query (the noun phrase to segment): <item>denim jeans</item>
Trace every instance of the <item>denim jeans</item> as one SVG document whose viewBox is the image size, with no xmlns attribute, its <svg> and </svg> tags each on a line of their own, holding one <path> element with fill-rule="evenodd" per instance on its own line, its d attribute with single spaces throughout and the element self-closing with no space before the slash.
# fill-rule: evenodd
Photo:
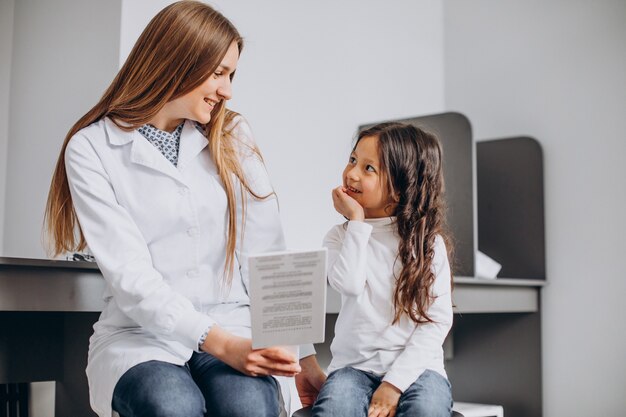
<svg viewBox="0 0 626 417">
<path fill-rule="evenodd" d="M 331 416 L 352 417 L 366 417 L 371 399 L 374 392 L 382 382 L 382 378 L 371 373 L 347 367 L 332 372 L 323 386 L 312 410 L 313 417 L 327 417 Z M 418 379 L 403 392 L 400 398 L 396 412 L 396 417 L 451 417 L 452 403 L 451 387 L 448 380 L 436 372 L 427 369 Z"/>
<path fill-rule="evenodd" d="M 117 411 L 121 417 L 201 417 L 205 416 L 218 417 L 277 417 L 280 412 L 278 382 L 272 377 L 249 377 L 235 370 L 209 354 L 203 353 L 194 353 L 188 363 L 182 366 L 159 361 L 151 361 L 139 364 L 131 368 L 120 378 L 114 390 L 112 404 L 113 410 Z"/>
</svg>

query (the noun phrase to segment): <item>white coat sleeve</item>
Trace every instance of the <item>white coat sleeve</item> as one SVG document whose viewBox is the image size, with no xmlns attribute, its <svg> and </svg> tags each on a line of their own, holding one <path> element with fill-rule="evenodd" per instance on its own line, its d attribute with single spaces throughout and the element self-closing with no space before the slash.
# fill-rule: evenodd
<svg viewBox="0 0 626 417">
<path fill-rule="evenodd" d="M 79 134 L 71 139 L 65 153 L 65 163 L 69 186 L 75 211 L 84 236 L 113 295 L 115 301 L 123 312 L 140 326 L 151 332 L 179 342 L 196 351 L 199 337 L 215 323 L 213 319 L 197 311 L 189 300 L 171 289 L 162 276 L 153 266 L 151 256 L 141 232 L 125 208 L 118 204 L 113 188 L 98 156 L 87 138 Z"/>
<path fill-rule="evenodd" d="M 438 237 L 435 251 L 434 268 L 436 276 L 432 294 L 436 297 L 428 310 L 428 314 L 434 322 L 417 325 L 404 350 L 396 359 L 382 380 L 395 386 L 403 392 L 427 369 L 425 363 L 433 362 L 429 359 L 443 356 L 442 347 L 443 343 L 452 325 L 453 315 L 451 296 L 450 267 L 442 237 Z"/>
<path fill-rule="evenodd" d="M 328 250 L 328 270 L 327 275 L 330 286 L 344 296 L 357 296 L 363 292 L 366 283 L 367 251 L 367 246 L 373 227 L 367 223 L 356 221 L 349 221 L 344 235 L 340 229 L 343 225 L 336 226 L 329 231 L 324 239 L 323 244 Z"/>
</svg>

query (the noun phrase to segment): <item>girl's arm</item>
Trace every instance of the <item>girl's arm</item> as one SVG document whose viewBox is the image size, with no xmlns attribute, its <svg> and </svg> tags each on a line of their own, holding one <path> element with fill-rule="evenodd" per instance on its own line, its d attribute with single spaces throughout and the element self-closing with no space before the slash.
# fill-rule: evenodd
<svg viewBox="0 0 626 417">
<path fill-rule="evenodd" d="M 429 362 L 438 357 L 443 362 L 442 345 L 452 325 L 453 314 L 451 297 L 450 270 L 446 249 L 442 237 L 437 237 L 435 252 L 434 267 L 436 278 L 433 286 L 432 293 L 436 297 L 428 310 L 428 314 L 434 322 L 417 325 L 404 350 L 389 369 L 383 380 L 395 386 L 403 392 L 428 368 Z"/>
<path fill-rule="evenodd" d="M 371 225 L 358 221 L 348 221 L 347 226 L 339 225 L 330 230 L 324 239 L 323 245 L 328 249 L 328 270 L 327 274 L 329 285 L 344 296 L 357 296 L 363 292 L 366 282 L 367 248 L 368 241 L 372 231 Z"/>
</svg>

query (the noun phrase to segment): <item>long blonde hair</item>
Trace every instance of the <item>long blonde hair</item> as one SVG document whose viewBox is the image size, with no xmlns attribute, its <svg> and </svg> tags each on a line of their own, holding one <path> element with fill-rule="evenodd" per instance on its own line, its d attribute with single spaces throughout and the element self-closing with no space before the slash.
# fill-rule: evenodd
<svg viewBox="0 0 626 417">
<path fill-rule="evenodd" d="M 49 251 L 53 256 L 68 251 L 82 251 L 87 245 L 76 216 L 69 188 L 64 159 L 64 155 L 69 141 L 77 132 L 95 122 L 107 117 L 123 130 L 130 131 L 143 125 L 153 119 L 166 103 L 186 94 L 201 84 L 218 66 L 232 43 L 236 42 L 241 53 L 243 40 L 231 22 L 211 7 L 200 2 L 184 0 L 172 4 L 162 10 L 151 20 L 138 39 L 126 61 L 98 103 L 72 126 L 65 138 L 52 179 L 45 212 L 45 230 L 53 242 Z M 243 173 L 232 131 L 234 117 L 238 114 L 226 109 L 223 99 L 214 109 L 209 123 L 203 127 L 209 142 L 209 148 L 227 195 L 229 218 L 228 222 L 225 270 L 225 284 L 231 285 L 237 239 L 237 199 L 236 186 L 233 175 L 239 180 L 239 192 L 242 203 L 242 220 L 245 219 L 245 190 L 258 198 L 250 189 Z"/>
</svg>

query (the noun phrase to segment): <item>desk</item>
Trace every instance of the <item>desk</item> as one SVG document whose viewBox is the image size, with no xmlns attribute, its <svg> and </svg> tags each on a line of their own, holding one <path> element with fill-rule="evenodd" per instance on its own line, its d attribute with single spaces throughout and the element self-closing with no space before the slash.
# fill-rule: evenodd
<svg viewBox="0 0 626 417">
<path fill-rule="evenodd" d="M 105 283 L 94 263 L 13 258 L 0 258 L 0 383 L 56 381 L 55 415 L 59 417 L 94 416 L 88 401 L 88 388 L 85 374 L 88 340 L 92 332 L 92 327 L 104 305 L 101 299 Z M 506 398 L 502 398 L 490 388 L 488 392 L 481 392 L 480 378 L 490 378 L 488 385 L 505 386 L 493 376 L 503 372 L 513 379 L 522 381 L 522 385 L 533 383 L 531 393 L 535 402 L 540 393 L 540 348 L 538 312 L 539 306 L 539 289 L 544 282 L 537 280 L 480 280 L 472 278 L 456 278 L 454 300 L 456 307 L 452 360 L 447 364 L 456 399 L 470 401 L 492 402 L 507 405 Z M 330 318 L 339 308 L 337 295 L 330 293 L 328 302 Z M 521 353 L 534 357 L 530 364 L 518 361 Z M 320 361 L 323 362 L 324 347 L 320 346 Z M 495 362 L 491 369 L 485 368 L 485 362 Z M 524 332 L 512 340 L 510 333 Z M 332 319 L 327 327 L 332 334 Z M 520 336 L 524 342 L 519 344 Z M 496 317 L 505 317 L 504 321 Z"/>
</svg>

